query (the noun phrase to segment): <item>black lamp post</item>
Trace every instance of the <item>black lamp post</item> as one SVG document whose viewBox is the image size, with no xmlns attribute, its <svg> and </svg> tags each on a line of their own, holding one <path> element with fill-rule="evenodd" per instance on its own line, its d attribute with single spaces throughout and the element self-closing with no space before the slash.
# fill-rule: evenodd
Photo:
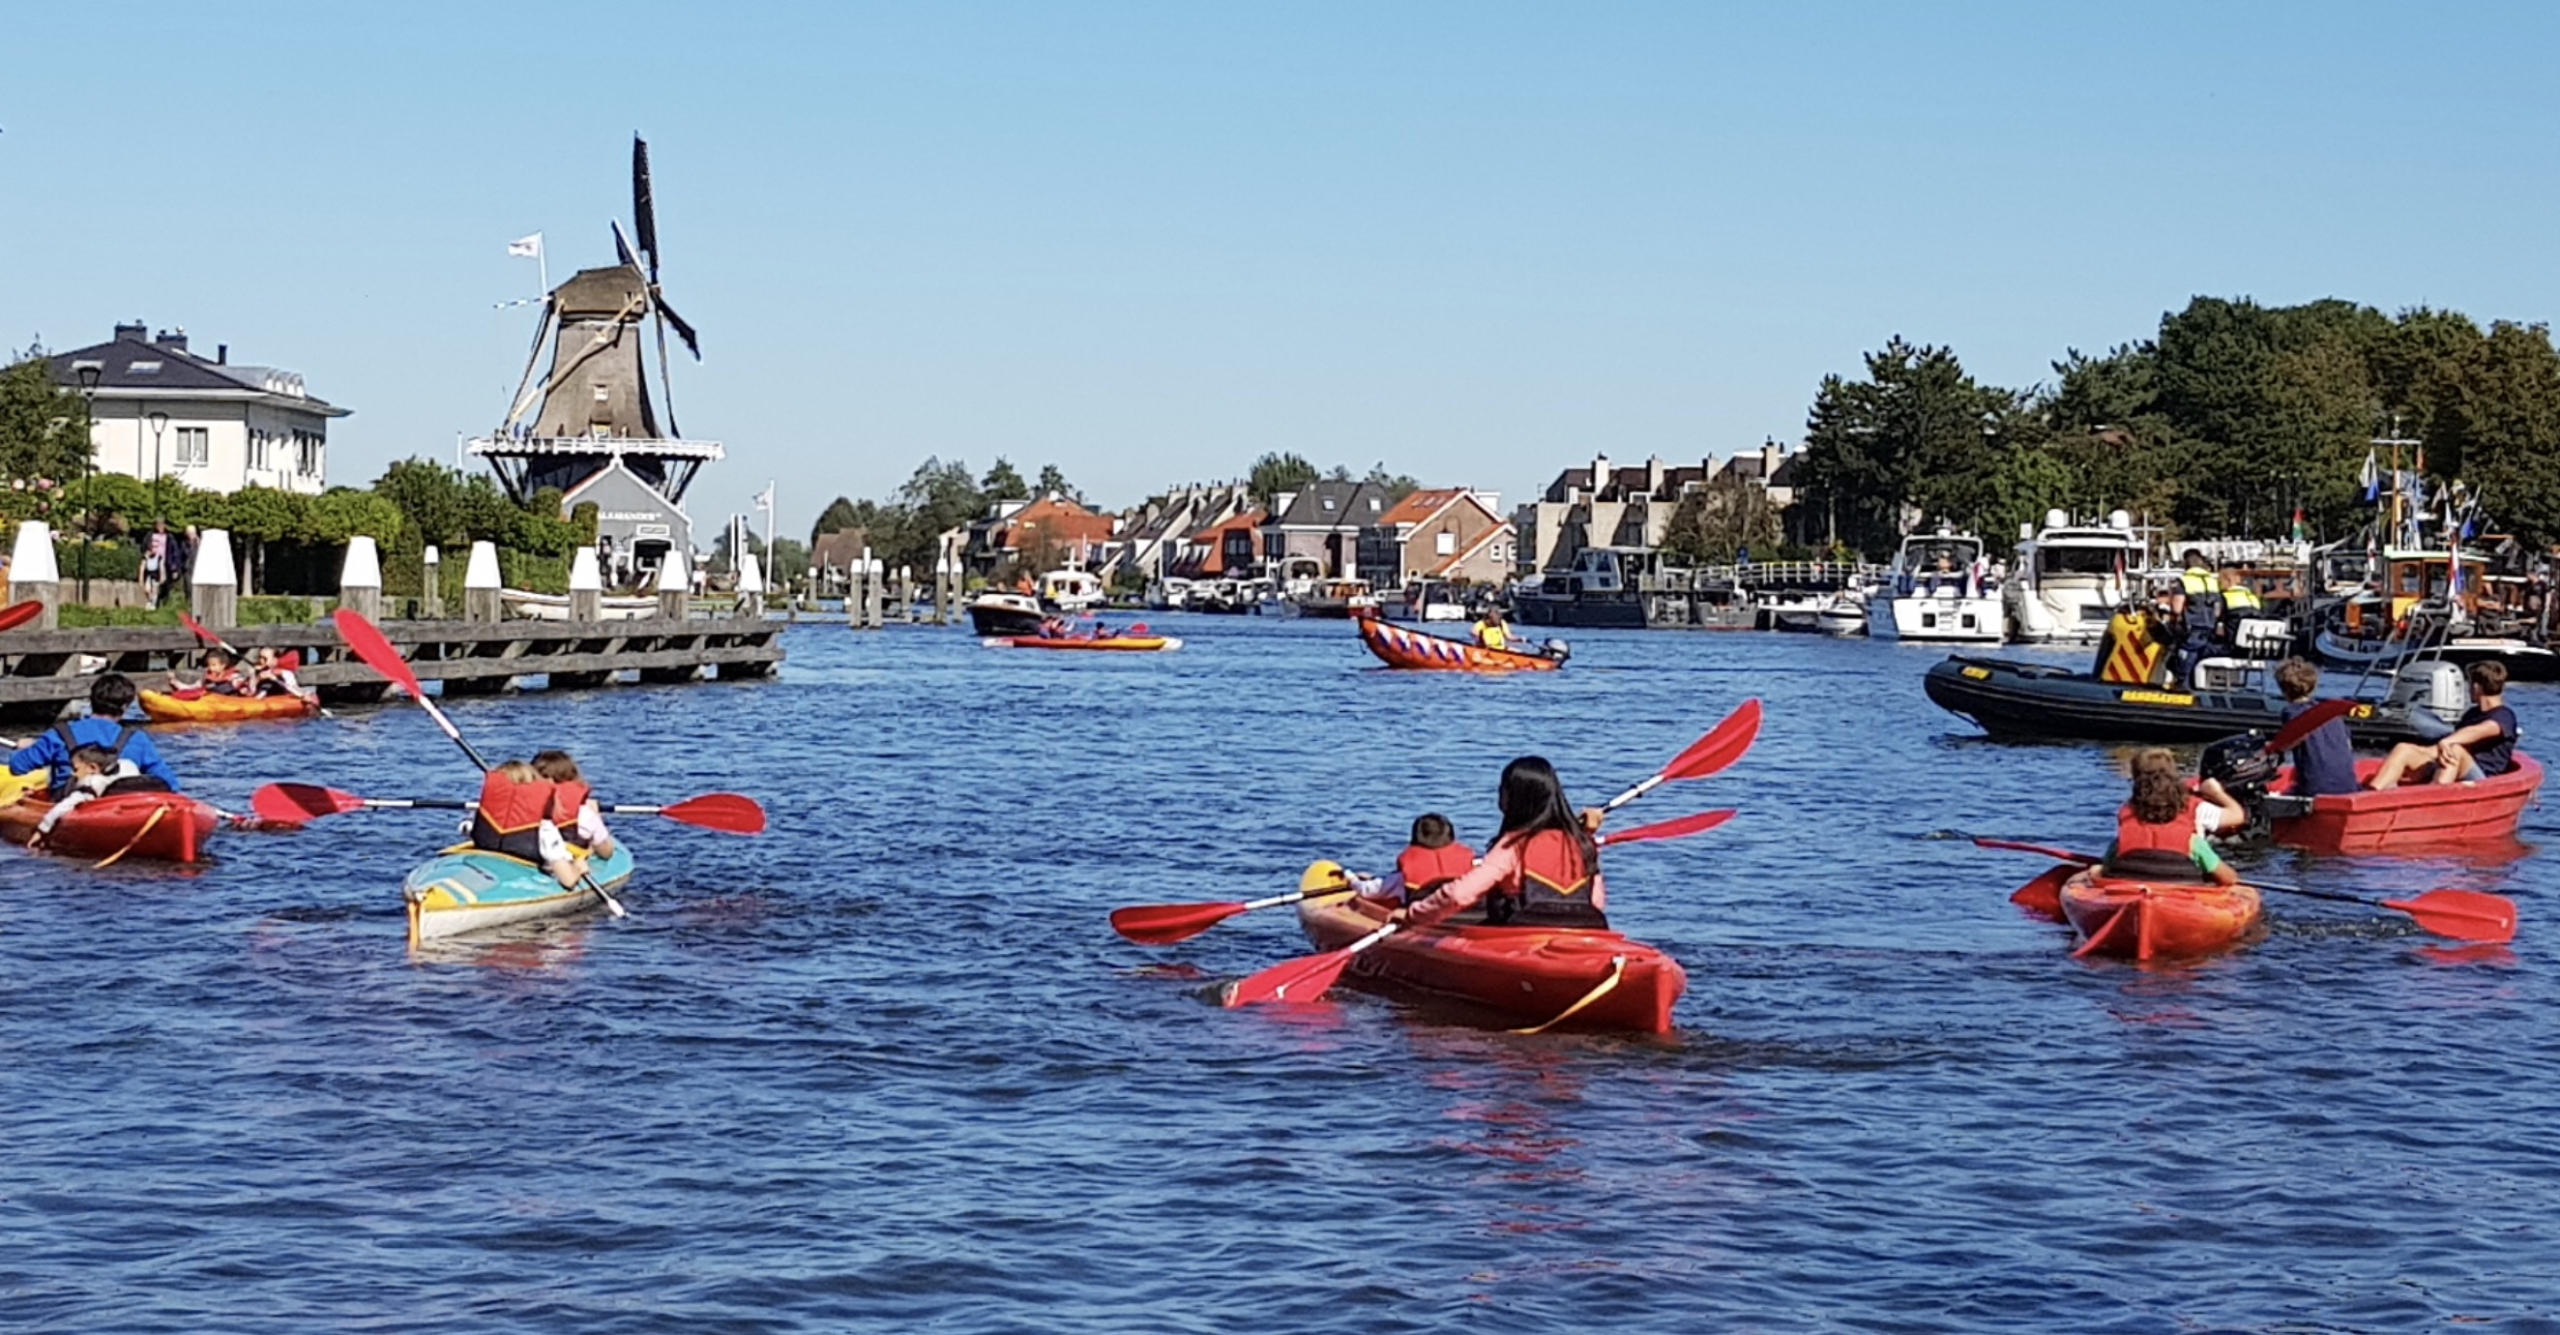
<svg viewBox="0 0 2560 1335">
<path fill-rule="evenodd" d="M 74 363 L 74 370 L 82 389 L 84 401 L 84 457 L 83 461 L 84 511 L 79 588 L 81 602 L 85 605 L 89 598 L 89 583 L 95 513 L 93 484 L 95 455 L 94 424 L 94 394 L 103 369 L 103 363 L 95 360 L 81 360 Z"/>
<path fill-rule="evenodd" d="M 154 445 L 154 464 L 152 478 L 153 503 L 155 520 L 166 519 L 160 495 L 160 480 L 162 476 L 162 442 L 164 430 L 170 417 L 165 411 L 154 410 L 147 415 L 147 420 L 152 430 Z"/>
</svg>

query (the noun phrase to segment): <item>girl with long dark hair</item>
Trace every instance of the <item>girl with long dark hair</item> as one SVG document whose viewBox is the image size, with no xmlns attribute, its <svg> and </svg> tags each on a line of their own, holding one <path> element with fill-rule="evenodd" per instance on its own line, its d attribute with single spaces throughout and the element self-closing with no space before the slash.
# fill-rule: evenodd
<svg viewBox="0 0 2560 1335">
<path fill-rule="evenodd" d="M 1548 760 L 1535 756 L 1516 759 L 1503 770 L 1497 795 L 1502 817 L 1500 832 L 1476 868 L 1398 913 L 1395 920 L 1417 926 L 1431 925 L 1484 901 L 1486 922 L 1519 926 L 1606 928 L 1605 893 L 1594 835 L 1602 814 L 1597 809 L 1578 814 L 1567 800 L 1560 780 Z"/>
</svg>

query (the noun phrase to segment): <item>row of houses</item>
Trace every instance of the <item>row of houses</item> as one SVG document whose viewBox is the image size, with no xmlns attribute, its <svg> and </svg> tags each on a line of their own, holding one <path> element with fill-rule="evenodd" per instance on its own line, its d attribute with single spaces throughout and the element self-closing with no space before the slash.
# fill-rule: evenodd
<svg viewBox="0 0 2560 1335">
<path fill-rule="evenodd" d="M 1371 481 L 1320 480 L 1275 496 L 1266 509 L 1243 481 L 1200 483 L 1172 489 L 1119 514 L 1097 511 L 1062 493 L 998 502 L 980 519 L 945 536 L 945 550 L 956 553 L 968 575 L 984 578 L 1074 565 L 1108 578 L 1131 571 L 1149 580 L 1238 578 L 1261 575 L 1360 578 L 1385 589 L 1424 579 L 1483 584 L 1568 566 L 1585 547 L 1652 548 L 1660 546 L 1683 499 L 1718 484 L 1758 487 L 1781 509 L 1793 499 L 1796 458 L 1774 442 L 1719 460 L 1709 455 L 1696 464 L 1616 464 L 1605 455 L 1561 472 L 1538 497 L 1505 516 L 1498 493 L 1468 487 L 1433 487 L 1397 494 Z M 812 561 L 823 572 L 838 555 L 849 565 L 863 541 L 859 534 L 822 535 Z"/>
</svg>

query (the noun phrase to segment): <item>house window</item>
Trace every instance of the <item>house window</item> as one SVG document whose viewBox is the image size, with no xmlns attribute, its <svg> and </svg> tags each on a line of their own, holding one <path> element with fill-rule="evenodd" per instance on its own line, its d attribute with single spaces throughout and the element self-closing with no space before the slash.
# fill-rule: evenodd
<svg viewBox="0 0 2560 1335">
<path fill-rule="evenodd" d="M 179 468 L 193 468 L 208 467 L 210 462 L 209 441 L 209 427 L 180 427 L 175 430 L 175 446 L 174 465 Z"/>
<path fill-rule="evenodd" d="M 1453 530 L 1444 529 L 1435 536 L 1435 552 L 1441 556 L 1448 556 L 1456 554 L 1457 536 Z"/>
</svg>

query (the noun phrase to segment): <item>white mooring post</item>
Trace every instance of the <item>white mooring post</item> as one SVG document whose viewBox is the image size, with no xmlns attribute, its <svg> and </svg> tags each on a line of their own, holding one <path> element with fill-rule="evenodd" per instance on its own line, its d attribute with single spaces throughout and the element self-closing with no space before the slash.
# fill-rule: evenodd
<svg viewBox="0 0 2560 1335">
<path fill-rule="evenodd" d="M 374 538 L 364 535 L 350 537 L 342 568 L 339 604 L 371 621 L 381 621 L 382 579 L 378 549 Z"/>
<path fill-rule="evenodd" d="M 662 563 L 656 588 L 659 618 L 682 621 L 690 616 L 690 574 L 684 553 L 671 549 Z"/>
<path fill-rule="evenodd" d="M 592 623 L 601 621 L 602 576 L 596 550 L 590 545 L 575 550 L 568 582 L 568 615 L 571 622 Z"/>
<path fill-rule="evenodd" d="M 196 619 L 209 628 L 226 629 L 237 625 L 237 579 L 228 532 L 210 528 L 202 533 L 191 571 L 191 611 Z"/>
<path fill-rule="evenodd" d="M 30 519 L 20 523 L 14 540 L 8 578 L 8 597 L 11 604 L 33 600 L 42 604 L 42 611 L 36 619 L 28 624 L 27 629 L 55 629 L 58 624 L 58 608 L 62 595 L 60 574 L 49 525 L 43 521 Z"/>
<path fill-rule="evenodd" d="M 756 553 L 747 550 L 740 556 L 735 591 L 737 598 L 737 615 L 761 618 L 763 614 L 766 587 Z"/>
<path fill-rule="evenodd" d="M 464 620 L 475 623 L 494 624 L 503 619 L 503 604 L 500 596 L 501 580 L 496 548 L 492 541 L 482 540 L 473 543 L 467 562 L 464 586 Z"/>
<path fill-rule="evenodd" d="M 441 619 L 445 613 L 441 587 L 440 553 L 436 545 L 426 545 L 422 552 L 422 589 L 419 613 L 421 619 Z"/>
</svg>

